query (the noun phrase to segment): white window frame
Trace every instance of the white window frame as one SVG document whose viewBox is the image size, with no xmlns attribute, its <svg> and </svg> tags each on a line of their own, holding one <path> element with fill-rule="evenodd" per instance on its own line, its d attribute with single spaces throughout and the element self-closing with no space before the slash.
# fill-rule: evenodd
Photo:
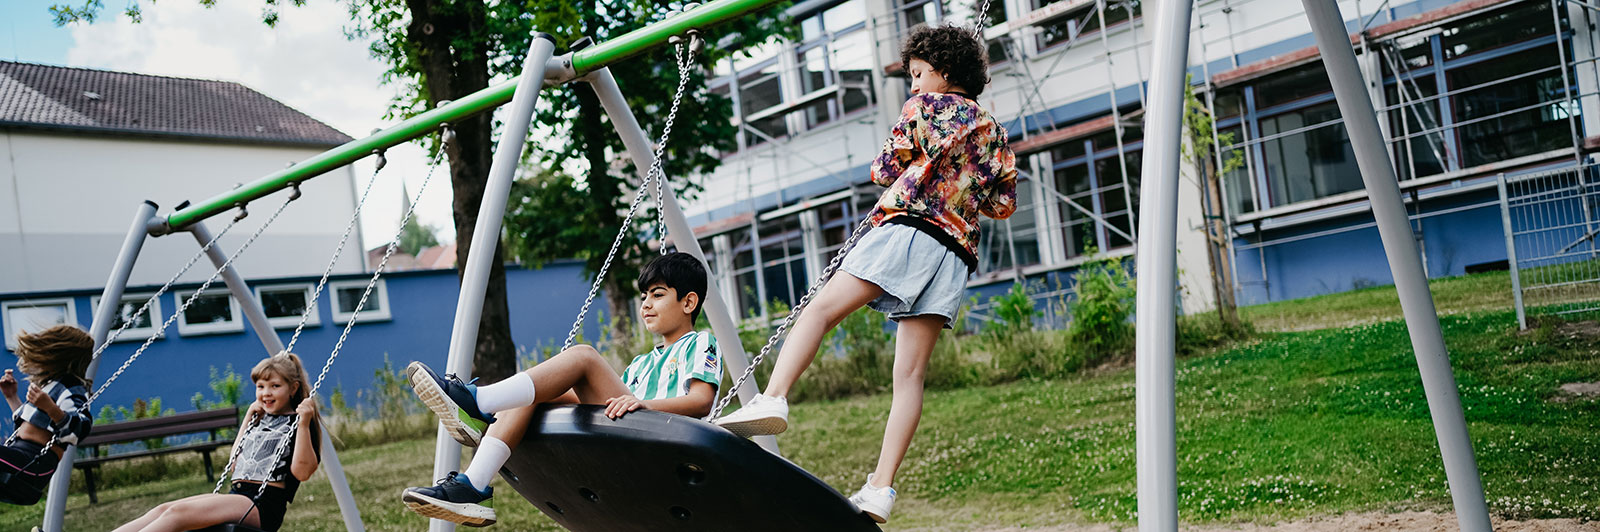
<svg viewBox="0 0 1600 532">
<path fill-rule="evenodd" d="M 367 308 L 362 309 L 356 320 L 357 323 L 388 321 L 392 319 L 391 307 L 393 302 L 389 297 L 386 286 L 386 279 L 378 279 L 369 300 Z M 332 316 L 335 323 L 341 324 L 348 323 L 353 313 L 341 312 L 340 289 L 349 288 L 365 289 L 369 279 L 359 280 L 334 281 L 328 283 Z M 378 309 L 371 308 L 371 304 L 373 297 L 381 303 Z"/>
<path fill-rule="evenodd" d="M 218 323 L 189 324 L 181 312 L 176 321 L 180 336 L 196 336 L 233 333 L 244 331 L 244 325 L 239 301 L 226 291 L 208 292 L 203 297 L 225 295 L 229 303 L 231 314 L 230 321 Z M 175 312 L 183 308 L 183 302 L 194 294 L 194 290 L 174 291 L 175 305 Z"/>
<path fill-rule="evenodd" d="M 155 295 L 154 291 L 144 293 L 122 294 L 121 301 L 136 300 L 140 306 L 147 300 L 150 306 L 146 313 L 150 321 L 150 327 L 130 327 L 124 330 L 122 334 L 115 338 L 114 342 L 142 341 L 153 337 L 164 338 L 164 334 L 157 334 L 158 329 L 165 318 L 160 298 L 150 299 Z M 92 311 L 98 312 L 101 298 L 98 294 L 90 297 L 90 307 Z M 112 328 L 107 334 L 113 333 L 116 331 Z"/>
<path fill-rule="evenodd" d="M 17 348 L 16 336 L 22 332 L 10 318 L 10 309 L 16 308 L 39 307 L 62 305 L 66 308 L 67 325 L 78 325 L 74 299 L 69 297 L 67 298 L 51 298 L 15 300 L 0 302 L 0 320 L 4 320 L 5 347 L 14 352 Z"/>
<path fill-rule="evenodd" d="M 313 285 L 306 283 L 281 283 L 255 286 L 254 291 L 257 301 L 263 306 L 263 315 L 265 311 L 265 304 L 264 292 L 270 291 L 275 292 L 289 291 L 297 289 L 303 292 L 310 311 L 310 315 L 306 322 L 306 327 L 320 327 L 320 310 L 315 299 L 313 299 Z M 278 317 L 266 316 L 269 324 L 275 329 L 292 329 L 299 326 L 301 316 L 282 316 Z"/>
</svg>

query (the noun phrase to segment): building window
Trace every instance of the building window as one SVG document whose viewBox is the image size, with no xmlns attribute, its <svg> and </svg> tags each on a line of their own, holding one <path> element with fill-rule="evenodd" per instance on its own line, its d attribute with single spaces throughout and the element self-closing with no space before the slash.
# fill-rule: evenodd
<svg viewBox="0 0 1600 532">
<path fill-rule="evenodd" d="M 1274 205 L 1282 205 L 1315 199 L 1362 188 L 1363 184 L 1350 141 L 1343 123 L 1328 123 L 1341 118 L 1336 102 L 1328 102 L 1260 119 L 1260 129 L 1263 138 L 1269 138 L 1262 145 L 1269 194 Z"/>
<path fill-rule="evenodd" d="M 240 309 L 231 295 L 224 291 L 219 293 L 205 293 L 196 298 L 177 320 L 180 334 L 184 336 L 190 336 L 239 332 L 243 330 Z M 191 292 L 178 292 L 174 294 L 178 309 L 195 293 Z"/>
<path fill-rule="evenodd" d="M 113 312 L 108 334 L 113 333 L 128 324 L 128 328 L 115 338 L 117 342 L 145 340 L 157 334 L 155 323 L 162 323 L 163 317 L 160 298 L 152 299 L 154 293 L 124 294 L 121 298 L 118 306 Z M 129 321 L 148 300 L 150 307 L 130 326 Z M 101 299 L 99 295 L 90 298 L 90 306 L 98 311 Z"/>
<path fill-rule="evenodd" d="M 1096 1 L 1082 2 L 1080 0 L 1037 0 L 1035 9 L 1043 9 L 1050 5 L 1064 3 L 1084 3 L 1082 8 L 1072 8 L 1058 16 L 1054 17 L 1039 24 L 1038 46 L 1042 49 L 1067 43 L 1083 36 L 1100 30 L 1102 14 L 1097 12 Z M 1119 2 L 1107 0 L 1103 18 L 1107 27 L 1113 27 L 1142 15 L 1142 2 L 1138 0 L 1130 0 Z"/>
<path fill-rule="evenodd" d="M 258 286 L 255 291 L 270 324 L 275 328 L 296 328 L 312 301 L 312 286 L 308 284 L 279 284 Z M 306 327 L 320 327 L 320 312 L 311 312 L 306 318 Z M 355 297 L 359 298 L 359 291 Z"/>
<path fill-rule="evenodd" d="M 77 322 L 73 301 L 69 298 L 8 301 L 0 303 L 0 319 L 4 319 L 5 346 L 14 352 L 17 348 L 16 337 L 23 332 L 36 333 L 57 325 L 71 324 L 76 326 Z"/>
<path fill-rule="evenodd" d="M 1463 124 L 1457 129 L 1463 166 L 1471 167 L 1573 146 L 1569 119 L 1580 112 L 1575 101 L 1568 107 L 1560 69 L 1551 69 L 1536 75 L 1510 82 L 1494 84 L 1452 95 L 1455 119 Z M 1449 70 L 1447 76 L 1451 90 L 1459 90 L 1558 65 L 1557 47 L 1551 44 Z"/>
<path fill-rule="evenodd" d="M 1009 219 L 997 220 L 980 217 L 980 232 L 978 250 L 978 272 L 984 273 L 1034 265 L 1041 262 L 1038 225 L 1035 218 L 1034 184 L 1029 176 L 1019 173 L 1016 194 L 1016 210 Z"/>
<path fill-rule="evenodd" d="M 766 292 L 767 302 L 780 302 L 792 308 L 804 293 L 809 283 L 805 261 L 806 254 L 799 211 L 760 221 L 757 229 L 761 244 L 760 248 L 762 263 L 761 273 Z"/>
<path fill-rule="evenodd" d="M 368 299 L 357 317 L 356 309 L 369 282 L 364 280 L 356 280 L 329 282 L 328 287 L 332 299 L 333 311 L 332 318 L 337 323 L 346 323 L 354 316 L 358 322 L 384 321 L 392 319 L 386 287 L 386 280 L 382 279 L 377 280 Z"/>
<path fill-rule="evenodd" d="M 753 317 L 764 315 L 764 310 L 761 305 L 764 295 L 757 277 L 759 273 L 759 266 L 756 255 L 756 247 L 753 243 L 753 226 L 730 232 L 730 249 L 733 254 L 733 273 L 734 285 L 738 294 L 739 310 L 742 316 Z"/>
<path fill-rule="evenodd" d="M 1084 139 L 1069 141 L 1050 150 L 1052 192 L 1062 247 L 1067 259 L 1084 255 L 1090 246 L 1104 251 L 1132 245 L 1134 209 L 1138 204 L 1138 190 L 1142 149 L 1140 128 L 1124 128 L 1120 160 L 1116 131 L 1107 131 Z"/>
</svg>

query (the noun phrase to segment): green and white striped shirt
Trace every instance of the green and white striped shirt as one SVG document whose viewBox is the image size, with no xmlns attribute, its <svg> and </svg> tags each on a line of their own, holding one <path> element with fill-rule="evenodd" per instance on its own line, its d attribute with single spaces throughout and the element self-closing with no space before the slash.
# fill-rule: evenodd
<svg viewBox="0 0 1600 532">
<path fill-rule="evenodd" d="M 719 385 L 721 378 L 721 356 L 714 338 L 710 332 L 697 331 L 686 334 L 669 346 L 656 348 L 649 352 L 637 356 L 624 371 L 623 380 L 635 396 L 642 400 L 654 400 L 672 398 L 686 395 L 693 380 L 705 381 L 715 387 Z"/>
</svg>

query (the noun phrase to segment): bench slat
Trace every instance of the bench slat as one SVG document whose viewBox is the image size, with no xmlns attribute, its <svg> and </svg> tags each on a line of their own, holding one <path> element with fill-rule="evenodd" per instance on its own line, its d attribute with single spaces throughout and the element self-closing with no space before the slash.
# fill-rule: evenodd
<svg viewBox="0 0 1600 532">
<path fill-rule="evenodd" d="M 180 446 L 133 452 L 101 457 L 79 459 L 74 462 L 75 467 L 84 468 L 96 466 L 109 462 L 170 453 L 191 451 L 195 452 L 206 451 L 231 444 L 231 441 L 214 441 Z"/>
<path fill-rule="evenodd" d="M 87 446 L 134 441 L 150 438 L 210 431 L 225 428 L 237 427 L 238 410 L 235 408 L 186 413 L 158 418 L 127 421 L 93 426 L 88 437 L 79 446 Z"/>
</svg>

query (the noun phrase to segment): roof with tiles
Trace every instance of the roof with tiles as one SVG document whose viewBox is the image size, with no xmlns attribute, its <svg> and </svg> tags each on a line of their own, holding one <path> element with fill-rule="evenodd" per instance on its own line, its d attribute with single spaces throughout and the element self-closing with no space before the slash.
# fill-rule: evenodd
<svg viewBox="0 0 1600 532">
<path fill-rule="evenodd" d="M 260 144 L 277 144 L 332 147 L 353 139 L 326 124 L 254 90 L 234 82 L 180 78 L 16 62 L 0 61 L 0 127 L 74 131 L 93 134 L 113 134 L 186 138 Z"/>
</svg>

